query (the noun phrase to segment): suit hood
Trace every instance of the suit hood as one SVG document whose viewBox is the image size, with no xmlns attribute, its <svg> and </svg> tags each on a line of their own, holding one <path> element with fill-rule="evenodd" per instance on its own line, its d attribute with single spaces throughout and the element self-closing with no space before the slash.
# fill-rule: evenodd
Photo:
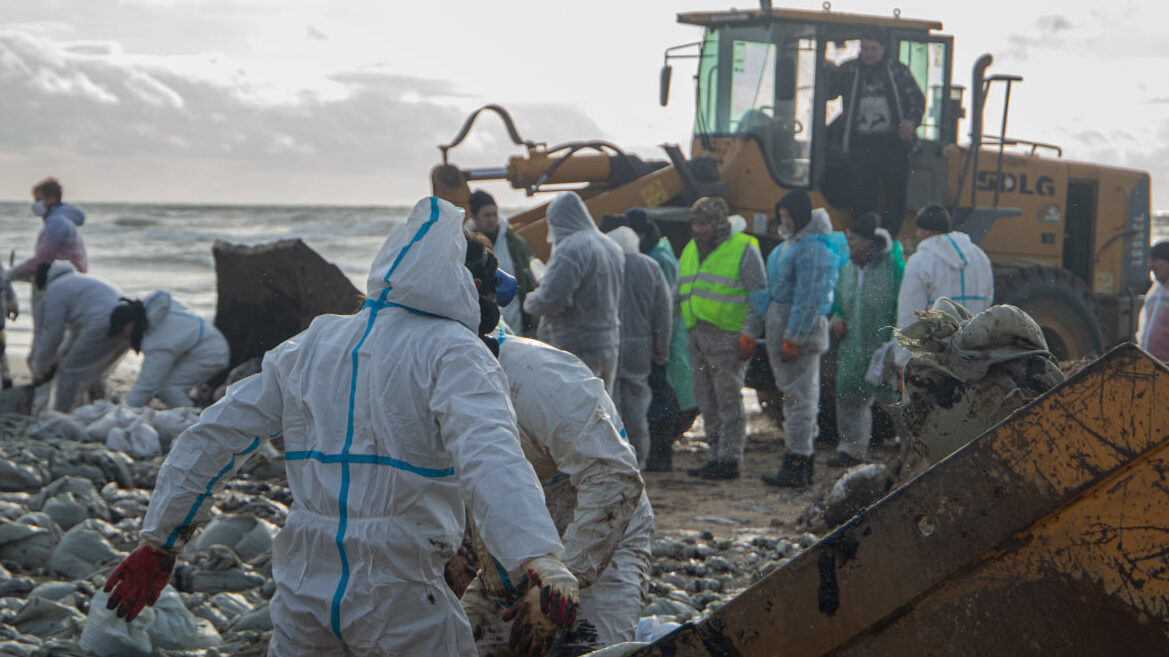
<svg viewBox="0 0 1169 657">
<path fill-rule="evenodd" d="M 547 221 L 549 229 L 548 238 L 551 243 L 555 244 L 561 242 L 572 234 L 583 231 L 593 231 L 600 232 L 583 201 L 575 192 L 566 192 L 561 194 L 550 203 L 547 212 Z"/>
<path fill-rule="evenodd" d="M 640 252 L 640 241 L 634 230 L 626 226 L 621 226 L 605 234 L 619 246 L 625 254 L 635 254 Z"/>
<path fill-rule="evenodd" d="M 924 252 L 932 254 L 952 269 L 960 269 L 966 266 L 971 259 L 971 255 L 974 248 L 968 234 L 956 231 L 928 237 L 920 243 L 918 250 Z"/>
<path fill-rule="evenodd" d="M 160 326 L 166 319 L 170 312 L 172 304 L 172 296 L 166 291 L 159 290 L 152 293 L 143 300 L 143 304 L 146 314 L 148 326 L 153 327 Z"/>
<path fill-rule="evenodd" d="M 466 242 L 463 233 L 464 212 L 448 202 L 434 197 L 426 197 L 415 205 L 406 223 L 391 233 L 375 257 L 367 281 L 367 297 L 376 303 L 394 304 L 415 311 L 458 321 L 473 331 L 477 331 L 480 320 L 479 302 L 472 275 L 465 267 Z"/>
<path fill-rule="evenodd" d="M 59 216 L 63 218 L 67 219 L 77 226 L 83 225 L 86 219 L 84 212 L 77 207 L 66 203 L 60 203 L 52 208 L 46 216 L 46 218 Z"/>
</svg>

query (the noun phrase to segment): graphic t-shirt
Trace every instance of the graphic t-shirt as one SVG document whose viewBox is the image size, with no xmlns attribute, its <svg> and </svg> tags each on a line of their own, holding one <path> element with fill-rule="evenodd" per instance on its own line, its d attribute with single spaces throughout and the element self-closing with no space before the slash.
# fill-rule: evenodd
<svg viewBox="0 0 1169 657">
<path fill-rule="evenodd" d="M 891 91 L 888 79 L 879 66 L 862 66 L 859 71 L 858 92 L 855 111 L 853 115 L 853 128 L 856 134 L 865 135 L 887 134 L 895 131 L 897 127 L 894 122 L 895 113 L 890 100 Z"/>
</svg>

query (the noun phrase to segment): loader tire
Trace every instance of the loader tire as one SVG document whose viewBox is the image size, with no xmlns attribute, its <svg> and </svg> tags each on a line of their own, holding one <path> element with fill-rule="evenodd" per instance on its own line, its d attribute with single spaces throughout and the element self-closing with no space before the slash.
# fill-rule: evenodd
<svg viewBox="0 0 1169 657">
<path fill-rule="evenodd" d="M 1027 312 L 1041 327 L 1049 349 L 1058 361 L 1075 360 L 1089 355 L 1102 353 L 1104 345 L 1103 335 L 1097 315 L 1095 302 L 1086 286 L 1067 271 L 1043 264 L 1029 263 L 1008 263 L 1003 265 L 995 264 L 995 303 L 1013 305 Z"/>
</svg>

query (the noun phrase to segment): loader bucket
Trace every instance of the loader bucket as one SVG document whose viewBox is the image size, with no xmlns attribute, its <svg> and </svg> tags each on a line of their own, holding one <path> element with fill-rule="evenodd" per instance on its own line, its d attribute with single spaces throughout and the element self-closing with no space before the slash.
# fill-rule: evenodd
<svg viewBox="0 0 1169 657">
<path fill-rule="evenodd" d="M 697 624 L 689 624 L 634 654 L 684 657 L 692 655 L 808 657 L 822 655 L 997 655 L 1030 656 L 1117 654 L 1169 654 L 1169 370 L 1135 345 L 1122 345 L 892 493 Z"/>
</svg>

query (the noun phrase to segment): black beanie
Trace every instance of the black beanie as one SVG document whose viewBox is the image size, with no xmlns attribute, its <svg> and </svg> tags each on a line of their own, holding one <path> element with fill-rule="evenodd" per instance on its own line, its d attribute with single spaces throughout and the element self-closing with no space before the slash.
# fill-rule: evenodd
<svg viewBox="0 0 1169 657">
<path fill-rule="evenodd" d="M 1150 257 L 1159 259 L 1169 261 L 1169 240 L 1164 240 L 1152 245 L 1150 252 Z"/>
<path fill-rule="evenodd" d="M 780 208 L 786 208 L 793 221 L 794 225 L 794 232 L 798 232 L 810 222 L 811 216 L 811 199 L 803 189 L 797 189 L 788 193 L 778 201 L 775 207 L 776 218 L 778 219 Z"/>
<path fill-rule="evenodd" d="M 619 227 L 627 225 L 624 215 L 604 214 L 599 224 L 599 230 L 604 233 L 607 233 Z"/>
<path fill-rule="evenodd" d="M 932 203 L 921 208 L 916 217 L 915 223 L 917 227 L 940 233 L 947 233 L 952 231 L 951 218 L 945 207 L 940 204 Z"/>
<path fill-rule="evenodd" d="M 873 241 L 876 237 L 875 231 L 880 226 L 880 216 L 873 212 L 869 212 L 861 215 L 853 220 L 849 230 L 853 233 L 859 236 Z"/>
</svg>

